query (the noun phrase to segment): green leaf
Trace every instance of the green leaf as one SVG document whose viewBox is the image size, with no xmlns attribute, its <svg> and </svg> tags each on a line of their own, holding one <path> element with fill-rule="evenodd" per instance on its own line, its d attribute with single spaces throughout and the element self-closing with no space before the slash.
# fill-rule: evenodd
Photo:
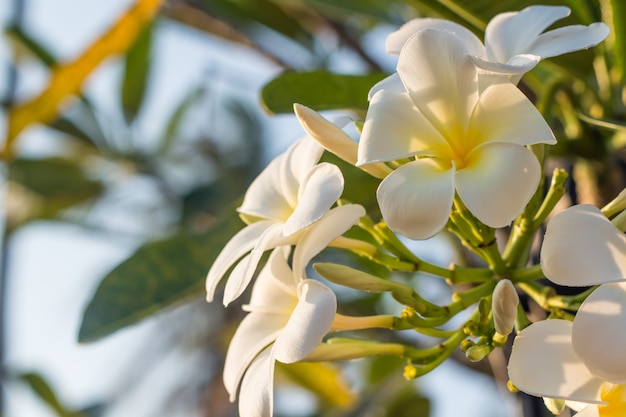
<svg viewBox="0 0 626 417">
<path fill-rule="evenodd" d="M 154 21 L 145 27 L 139 35 L 135 42 L 126 53 L 123 78 L 121 88 L 121 96 L 124 115 L 128 123 L 131 123 L 136 117 L 140 110 L 144 100 L 146 87 L 149 76 L 151 64 L 152 41 L 155 25 Z"/>
<path fill-rule="evenodd" d="M 62 405 L 51 387 L 41 375 L 36 373 L 25 373 L 18 375 L 18 378 L 27 384 L 35 393 L 42 400 L 55 411 L 56 415 L 60 417 L 76 417 L 76 414 L 68 410 Z"/>
<path fill-rule="evenodd" d="M 401 23 L 399 10 L 401 10 L 402 2 L 390 2 L 387 0 L 344 0 L 340 1 L 334 0 L 305 0 L 303 1 L 324 15 L 337 19 L 358 16 L 373 18 L 382 22 L 393 23 Z"/>
<path fill-rule="evenodd" d="M 261 96 L 262 102 L 268 112 L 273 113 L 288 113 L 293 112 L 293 103 L 299 103 L 319 111 L 331 109 L 346 109 L 367 110 L 368 104 L 368 93 L 373 85 L 384 78 L 385 74 L 379 73 L 364 75 L 347 75 L 335 74 L 324 71 L 317 71 L 313 72 L 285 72 L 264 86 Z"/>
<path fill-rule="evenodd" d="M 161 142 L 161 151 L 166 154 L 178 136 L 181 125 L 188 110 L 192 108 L 196 103 L 206 95 L 206 89 L 203 85 L 192 89 L 187 93 L 176 107 L 169 119 L 162 134 L 160 144 Z"/>
<path fill-rule="evenodd" d="M 81 343 L 93 342 L 129 325 L 133 324 L 172 305 L 203 294 L 205 278 L 211 264 L 224 246 L 242 225 L 234 210 L 229 210 L 229 213 L 218 221 L 205 233 L 197 235 L 181 235 L 160 241 L 148 243 L 143 246 L 104 277 L 84 312 L 78 338 Z"/>
<path fill-rule="evenodd" d="M 211 15 L 228 21 L 233 25 L 246 32 L 252 37 L 260 24 L 298 43 L 307 48 L 311 48 L 313 44 L 313 37 L 307 28 L 302 23 L 303 19 L 294 12 L 294 5 L 283 2 L 276 2 L 265 0 L 203 0 L 197 5 L 203 8 Z"/>
<path fill-rule="evenodd" d="M 14 42 L 18 49 L 24 50 L 31 54 L 42 62 L 46 67 L 51 67 L 57 64 L 58 62 L 56 58 L 50 50 L 29 34 L 25 32 L 22 27 L 11 26 L 6 29 L 5 33 L 10 40 Z"/>
<path fill-rule="evenodd" d="M 42 159 L 15 159 L 8 166 L 8 180 L 21 185 L 41 198 L 43 204 L 36 216 L 37 217 L 51 218 L 56 216 L 61 210 L 96 197 L 101 194 L 104 188 L 100 182 L 87 177 L 81 166 L 76 161 L 55 157 Z"/>
</svg>

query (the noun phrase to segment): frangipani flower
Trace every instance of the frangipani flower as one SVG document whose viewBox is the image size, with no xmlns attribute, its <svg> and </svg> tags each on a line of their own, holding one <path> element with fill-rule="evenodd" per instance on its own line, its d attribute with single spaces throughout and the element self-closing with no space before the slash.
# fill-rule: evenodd
<svg viewBox="0 0 626 417">
<path fill-rule="evenodd" d="M 398 63 L 398 74 L 406 90 L 381 89 L 372 96 L 359 145 L 357 165 L 396 160 L 405 163 L 385 178 L 378 188 L 377 195 L 383 217 L 391 229 L 414 239 L 425 239 L 439 232 L 446 224 L 456 191 L 468 209 L 481 221 L 491 227 L 505 227 L 520 213 L 536 189 L 541 175 L 541 168 L 537 159 L 524 145 L 556 142 L 548 125 L 530 101 L 512 83 L 492 85 L 479 95 L 476 69 L 463 42 L 449 31 L 422 30 L 404 44 Z"/>
<path fill-rule="evenodd" d="M 532 395 L 566 400 L 566 405 L 578 412 L 575 417 L 621 417 L 626 415 L 626 385 L 607 380 L 587 367 L 576 351 L 584 344 L 594 346 L 600 356 L 605 346 L 612 343 L 611 339 L 597 340 L 590 336 L 584 340 L 575 341 L 572 334 L 575 324 L 565 320 L 545 320 L 531 325 L 519 333 L 514 342 L 508 366 L 509 379 L 519 389 Z"/>
<path fill-rule="evenodd" d="M 286 152 L 275 158 L 251 184 L 238 211 L 243 219 L 249 224 L 235 235 L 225 246 L 214 262 L 207 276 L 206 282 L 207 300 L 212 301 L 218 284 L 224 274 L 240 259 L 238 264 L 231 274 L 225 288 L 224 301 L 225 306 L 241 295 L 249 283 L 264 251 L 283 245 L 291 245 L 297 243 L 302 231 L 321 219 L 343 193 L 344 181 L 341 172 L 334 164 L 318 163 L 324 149 L 314 140 L 307 136 L 294 143 Z"/>
<path fill-rule="evenodd" d="M 548 224 L 541 252 L 541 264 L 546 277 L 557 284 L 567 286 L 589 286 L 601 284 L 583 303 L 579 309 L 573 324 L 572 337 L 574 349 L 582 362 L 596 375 L 615 383 L 626 383 L 626 363 L 623 359 L 623 354 L 626 349 L 626 333 L 623 328 L 626 321 L 626 237 L 596 207 L 589 205 L 578 205 L 570 208 L 556 215 Z"/>
<path fill-rule="evenodd" d="M 570 14 L 570 8 L 563 6 L 550 6 L 534 5 L 517 12 L 509 12 L 496 15 L 488 24 L 485 31 L 485 42 L 484 46 L 478 38 L 466 28 L 451 21 L 433 18 L 419 18 L 408 22 L 398 30 L 390 34 L 387 39 L 387 52 L 398 55 L 408 39 L 420 30 L 429 29 L 443 30 L 454 33 L 465 45 L 476 66 L 480 69 L 481 88 L 492 83 L 508 79 L 515 84 L 542 59 L 557 56 L 566 53 L 589 48 L 596 45 L 609 35 L 609 27 L 603 23 L 594 23 L 588 26 L 578 25 L 567 26 L 545 32 L 544 31 L 556 21 L 566 17 Z"/>
<path fill-rule="evenodd" d="M 292 363 L 303 359 L 317 347 L 326 333 L 331 329 L 336 312 L 336 297 L 332 291 L 320 282 L 305 277 L 305 269 L 311 259 L 330 242 L 354 225 L 365 212 L 361 206 L 346 205 L 333 209 L 319 221 L 319 227 L 308 229 L 295 249 L 292 270 L 287 263 L 288 247 L 280 247 L 273 251 L 253 287 L 250 303 L 243 308 L 250 312 L 243 320 L 233 336 L 227 353 L 224 370 L 224 383 L 232 402 L 237 397 L 237 389 L 241 385 L 239 397 L 239 412 L 241 417 L 271 416 L 273 407 L 273 376 L 275 360 L 287 363 Z"/>
</svg>

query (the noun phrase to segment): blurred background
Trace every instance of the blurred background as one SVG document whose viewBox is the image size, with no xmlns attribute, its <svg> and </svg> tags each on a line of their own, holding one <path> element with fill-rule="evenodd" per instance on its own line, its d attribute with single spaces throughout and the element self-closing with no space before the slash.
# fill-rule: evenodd
<svg viewBox="0 0 626 417">
<path fill-rule="evenodd" d="M 230 404 L 221 382 L 221 368 L 228 340 L 242 316 L 239 304 L 228 308 L 204 302 L 204 276 L 221 245 L 242 225 L 232 215 L 237 200 L 266 163 L 304 133 L 292 113 L 268 107 L 263 88 L 282 73 L 321 70 L 332 73 L 381 76 L 395 71 L 395 58 L 385 54 L 385 36 L 406 21 L 424 14 L 464 20 L 472 16 L 449 9 L 440 1 L 216 0 L 172 0 L 164 2 L 135 36 L 128 32 L 129 44 L 116 53 L 104 54 L 92 70 L 84 70 L 81 93 L 57 99 L 58 113 L 48 119 L 36 116 L 14 143 L 12 157 L 2 165 L 3 215 L 1 298 L 2 415 L 7 417 L 92 416 L 200 416 L 223 417 L 236 416 L 236 405 Z M 520 415 L 517 399 L 503 388 L 504 355 L 499 354 L 488 363 L 470 367 L 464 360 L 452 361 L 416 382 L 402 379 L 402 361 L 385 358 L 344 364 L 345 384 L 335 392 L 306 379 L 307 369 L 278 369 L 277 416 L 379 416 L 448 417 L 452 415 L 491 417 Z M 0 21 L 5 32 L 0 41 L 0 95 L 5 110 L 0 119 L 2 131 L 10 131 L 8 111 L 48 89 L 57 68 L 82 56 L 136 1 L 87 2 L 80 0 L 7 0 L 0 3 Z M 444 237 L 414 247 L 423 257 L 444 265 L 460 256 Z M 385 298 L 373 297 L 353 303 L 350 294 L 340 295 L 352 310 L 386 309 Z M 444 285 L 418 276 L 415 282 L 432 298 L 449 296 Z M 481 15 L 490 17 L 504 9 L 496 2 L 478 1 Z M 517 11 L 531 2 L 510 4 Z"/>
</svg>

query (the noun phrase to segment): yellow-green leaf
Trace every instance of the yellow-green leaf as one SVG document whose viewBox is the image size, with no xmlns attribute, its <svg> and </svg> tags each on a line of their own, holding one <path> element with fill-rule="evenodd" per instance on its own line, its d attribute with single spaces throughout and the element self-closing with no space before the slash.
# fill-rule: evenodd
<svg viewBox="0 0 626 417">
<path fill-rule="evenodd" d="M 347 408 L 355 404 L 356 400 L 356 396 L 350 389 L 347 383 L 339 370 L 335 367 L 325 363 L 315 362 L 300 362 L 287 365 L 277 362 L 277 369 L 291 381 L 311 391 L 317 395 L 319 399 L 327 405 Z"/>
</svg>

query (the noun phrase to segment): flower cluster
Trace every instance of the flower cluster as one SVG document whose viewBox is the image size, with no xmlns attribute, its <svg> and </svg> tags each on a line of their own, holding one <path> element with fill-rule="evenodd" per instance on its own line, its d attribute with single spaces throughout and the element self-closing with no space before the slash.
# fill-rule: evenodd
<svg viewBox="0 0 626 417">
<path fill-rule="evenodd" d="M 356 123 L 361 135 L 357 142 L 340 127 L 309 108 L 295 103 L 294 110 L 306 134 L 267 166 L 250 187 L 238 212 L 247 225 L 229 241 L 211 267 L 206 280 L 207 299 L 212 302 L 221 280 L 226 280 L 223 301 L 226 306 L 241 296 L 253 280 L 250 302 L 243 307 L 248 313 L 233 336 L 226 358 L 223 380 L 233 402 L 239 393 L 240 416 L 271 416 L 274 362 L 339 360 L 384 354 L 406 358 L 405 377 L 417 377 L 434 369 L 460 347 L 470 360 L 479 361 L 504 344 L 512 331 L 519 330 L 509 368 L 513 385 L 531 394 L 576 402 L 567 404 L 579 410 L 582 403 L 596 404 L 601 417 L 626 407 L 626 369 L 618 356 L 626 345 L 626 338 L 620 330 L 626 298 L 626 239 L 600 211 L 590 206 L 574 207 L 550 221 L 542 251 L 542 267 L 527 267 L 533 236 L 564 193 L 565 171 L 555 171 L 549 193 L 543 195 L 543 147 L 557 143 L 555 136 L 537 108 L 517 86 L 522 76 L 545 58 L 592 47 L 607 37 L 609 29 L 604 23 L 545 30 L 570 12 L 567 7 L 533 6 L 518 12 L 498 14 L 486 27 L 484 45 L 472 32 L 451 21 L 428 18 L 412 20 L 387 37 L 387 51 L 398 56 L 397 72 L 372 87 L 365 119 Z M 454 293 L 449 304 L 442 306 L 428 301 L 406 283 L 338 263 L 314 263 L 318 278 L 306 270 L 316 255 L 329 246 L 359 255 L 392 271 L 423 272 L 444 278 L 450 285 L 465 283 L 463 289 Z M 572 299 L 562 310 L 575 310 L 583 299 L 575 319 L 542 321 L 526 327 L 525 312 L 519 304 L 518 291 L 522 290 L 548 310 L 549 302 L 536 280 L 545 276 L 557 284 L 573 286 L 602 285 L 594 291 Z M 451 232 L 482 261 L 477 265 L 443 267 L 421 260 L 404 243 L 403 238 L 426 240 L 444 230 Z M 351 317 L 340 314 L 335 292 L 319 278 L 357 290 L 391 294 L 401 308 L 401 314 Z M 432 347 L 419 348 L 406 342 L 386 343 L 357 338 L 333 338 L 332 332 L 377 328 L 410 329 L 442 340 Z M 320 160 L 325 149 L 348 163 L 349 174 L 365 172 L 380 181 L 374 192 L 380 219 L 364 201 L 351 202 L 341 198 L 345 188 L 360 188 L 338 166 Z M 450 329 L 449 320 L 469 308 L 475 310 L 460 327 Z M 494 229 L 510 227 L 507 244 L 499 246 Z"/>
</svg>

